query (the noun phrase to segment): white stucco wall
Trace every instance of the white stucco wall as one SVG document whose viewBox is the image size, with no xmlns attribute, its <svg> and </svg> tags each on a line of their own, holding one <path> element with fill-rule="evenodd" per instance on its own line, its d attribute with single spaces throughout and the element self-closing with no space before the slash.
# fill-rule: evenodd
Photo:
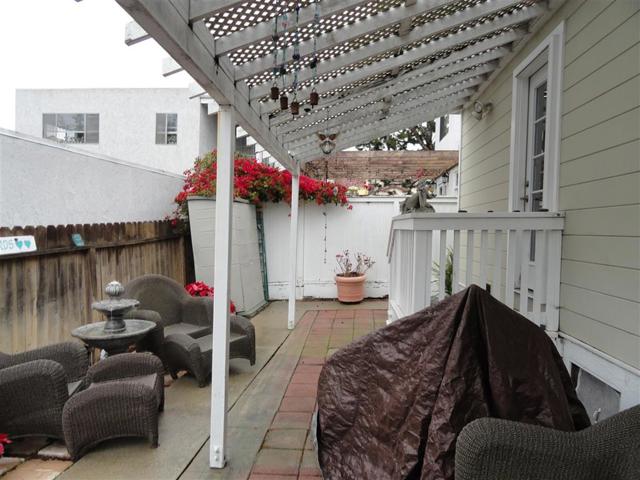
<svg viewBox="0 0 640 480">
<path fill-rule="evenodd" d="M 6 130 L 0 128 L 0 226 L 25 226 L 157 220 L 162 219 L 174 209 L 173 198 L 182 187 L 182 176 L 127 163 L 113 158 L 85 152 L 78 148 L 60 144 Z"/>
<path fill-rule="evenodd" d="M 335 255 L 345 249 L 362 252 L 374 258 L 376 264 L 367 274 L 365 296 L 370 297 L 382 297 L 388 295 L 389 283 L 389 266 L 386 254 L 391 219 L 399 213 L 399 206 L 405 197 L 366 197 L 349 199 L 354 209 L 332 206 L 319 206 L 313 203 L 302 203 L 300 207 L 298 249 L 297 297 L 335 298 L 337 293 L 334 279 L 336 267 Z M 288 298 L 289 246 L 289 206 L 285 204 L 267 204 L 264 208 L 264 223 L 270 300 Z M 438 198 L 431 201 L 436 211 L 447 212 L 456 211 L 457 203 L 456 198 Z"/>
<path fill-rule="evenodd" d="M 435 122 L 436 129 L 434 135 L 433 135 L 435 150 L 459 150 L 461 143 L 461 114 L 449 114 L 449 129 L 447 134 L 440 140 L 440 118 L 436 119 Z"/>
<path fill-rule="evenodd" d="M 85 150 L 110 156 L 131 162 L 175 173 L 181 173 L 192 166 L 195 157 L 215 147 L 215 119 L 206 115 L 206 105 L 202 105 L 198 99 L 189 100 L 189 89 L 172 88 L 118 89 L 17 89 L 16 94 L 16 131 L 37 137 L 42 138 L 43 113 L 99 113 L 99 144 L 82 144 L 76 146 Z M 155 144 L 156 113 L 178 113 L 178 140 L 176 145 Z M 205 129 L 213 130 L 208 135 Z"/>
</svg>

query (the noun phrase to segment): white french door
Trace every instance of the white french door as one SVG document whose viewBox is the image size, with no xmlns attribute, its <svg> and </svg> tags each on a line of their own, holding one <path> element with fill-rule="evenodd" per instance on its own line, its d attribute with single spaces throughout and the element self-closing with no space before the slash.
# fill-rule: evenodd
<svg viewBox="0 0 640 480">
<path fill-rule="evenodd" d="M 548 97 L 547 91 L 547 63 L 529 77 L 527 125 L 527 143 L 525 159 L 523 195 L 521 199 L 523 203 L 522 210 L 528 212 L 534 212 L 543 210 L 544 192 L 544 171 L 546 148 L 547 104 Z M 536 231 L 531 231 L 529 257 L 531 262 L 535 262 Z"/>
</svg>

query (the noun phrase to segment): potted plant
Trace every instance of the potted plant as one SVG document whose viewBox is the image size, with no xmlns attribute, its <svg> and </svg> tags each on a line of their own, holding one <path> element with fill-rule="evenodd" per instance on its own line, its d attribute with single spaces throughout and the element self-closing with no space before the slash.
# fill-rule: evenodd
<svg viewBox="0 0 640 480">
<path fill-rule="evenodd" d="M 372 258 L 359 252 L 355 254 L 355 259 L 352 259 L 349 249 L 342 252 L 336 255 L 336 259 L 339 269 L 335 277 L 337 288 L 339 301 L 345 303 L 356 303 L 364 300 L 364 285 L 366 277 L 366 272 L 376 263 Z"/>
</svg>

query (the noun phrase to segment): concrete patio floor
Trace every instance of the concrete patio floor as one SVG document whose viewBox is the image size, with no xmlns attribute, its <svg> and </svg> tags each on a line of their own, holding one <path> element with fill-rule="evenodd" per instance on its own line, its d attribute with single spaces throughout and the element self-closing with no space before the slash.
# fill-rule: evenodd
<svg viewBox="0 0 640 480">
<path fill-rule="evenodd" d="M 65 470 L 58 478 L 62 480 L 137 479 L 237 479 L 268 480 L 306 478 L 319 475 L 308 438 L 309 424 L 314 407 L 318 375 L 326 356 L 360 336 L 385 325 L 387 301 L 372 300 L 356 305 L 344 305 L 331 301 L 302 301 L 297 304 L 297 326 L 292 332 L 286 329 L 286 302 L 273 302 L 252 320 L 256 329 L 257 361 L 252 368 L 246 360 L 236 359 L 230 360 L 227 468 L 213 471 L 208 466 L 209 408 L 210 388 L 198 388 L 195 380 L 189 376 L 183 376 L 166 389 L 165 411 L 160 418 L 160 445 L 154 450 L 144 441 L 135 439 L 121 439 L 105 442 Z M 30 461 L 7 474 L 7 480 L 21 480 L 20 469 Z"/>
</svg>

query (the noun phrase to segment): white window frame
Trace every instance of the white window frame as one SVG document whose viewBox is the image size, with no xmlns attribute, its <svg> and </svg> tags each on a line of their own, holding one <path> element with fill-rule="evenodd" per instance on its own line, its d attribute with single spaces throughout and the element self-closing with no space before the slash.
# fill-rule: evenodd
<svg viewBox="0 0 640 480">
<path fill-rule="evenodd" d="M 524 179 L 526 165 L 529 93 L 529 78 L 546 63 L 547 67 L 547 121 L 545 131 L 545 152 L 543 189 L 544 193 L 542 207 L 550 211 L 558 211 L 559 175 L 561 128 L 562 83 L 564 59 L 564 37 L 565 25 L 563 20 L 513 71 L 510 161 L 509 211 L 521 210 L 521 198 L 524 194 Z"/>
<path fill-rule="evenodd" d="M 171 112 L 167 113 L 163 112 L 157 112 L 156 115 L 156 145 L 178 145 L 178 114 Z M 176 133 L 175 131 L 176 139 L 176 143 L 168 143 L 167 139 L 169 135 L 175 132 L 168 132 L 168 125 L 169 115 L 176 115 Z M 163 129 L 164 142 L 160 143 L 157 142 L 157 115 L 164 115 L 164 131 Z"/>
</svg>

